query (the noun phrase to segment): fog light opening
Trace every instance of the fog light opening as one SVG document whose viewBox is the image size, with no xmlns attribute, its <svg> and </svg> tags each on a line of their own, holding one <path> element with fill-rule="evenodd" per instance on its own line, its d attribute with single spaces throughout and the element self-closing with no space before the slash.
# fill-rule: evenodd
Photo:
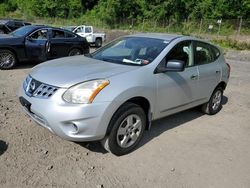
<svg viewBox="0 0 250 188">
<path fill-rule="evenodd" d="M 73 131 L 71 132 L 77 133 L 78 132 L 78 128 L 76 124 L 72 123 L 72 125 Z"/>
</svg>

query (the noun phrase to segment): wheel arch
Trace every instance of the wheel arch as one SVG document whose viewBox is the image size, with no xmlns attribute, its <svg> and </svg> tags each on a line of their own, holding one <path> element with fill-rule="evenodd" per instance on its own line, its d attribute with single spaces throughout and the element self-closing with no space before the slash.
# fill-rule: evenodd
<svg viewBox="0 0 250 188">
<path fill-rule="evenodd" d="M 215 89 L 219 87 L 221 87 L 224 91 L 226 89 L 227 85 L 227 83 L 223 81 L 221 81 L 216 87 Z"/>
<path fill-rule="evenodd" d="M 146 130 L 149 130 L 151 125 L 152 114 L 151 109 L 151 105 L 148 99 L 142 96 L 137 96 L 133 97 L 129 99 L 128 99 L 120 105 L 119 106 L 116 110 L 114 114 L 113 112 L 113 115 L 110 120 L 110 122 L 116 112 L 126 103 L 131 102 L 129 103 L 133 103 L 141 107 L 145 113 L 146 117 L 146 122 L 147 122 L 146 126 Z M 109 124 L 106 132 L 106 136 L 109 135 L 113 127 L 112 127 L 109 122 Z"/>
</svg>

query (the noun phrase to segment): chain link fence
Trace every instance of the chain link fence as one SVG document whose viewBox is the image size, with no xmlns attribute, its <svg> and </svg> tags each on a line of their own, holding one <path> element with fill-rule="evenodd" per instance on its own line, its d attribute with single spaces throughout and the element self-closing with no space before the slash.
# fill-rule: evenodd
<svg viewBox="0 0 250 188">
<path fill-rule="evenodd" d="M 96 18 L 92 18 L 87 20 L 83 20 L 82 24 L 86 24 L 92 25 L 100 29 L 110 29 L 127 30 L 133 32 L 153 32 L 174 33 L 178 33 L 182 34 L 191 35 L 189 34 L 200 36 L 198 35 L 203 35 L 228 36 L 233 36 L 248 35 L 250 38 L 250 19 L 245 19 L 241 18 L 235 19 L 217 19 L 219 20 L 211 19 L 204 19 L 194 20 L 188 19 L 179 21 L 175 20 L 158 20 L 144 19 L 140 20 L 136 19 L 126 19 L 128 18 L 120 19 L 115 19 L 108 24 L 104 21 Z"/>
</svg>

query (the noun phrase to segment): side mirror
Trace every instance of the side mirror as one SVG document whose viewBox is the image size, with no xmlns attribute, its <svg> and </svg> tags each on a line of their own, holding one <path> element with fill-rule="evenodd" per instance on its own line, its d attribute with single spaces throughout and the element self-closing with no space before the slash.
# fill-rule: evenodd
<svg viewBox="0 0 250 188">
<path fill-rule="evenodd" d="M 156 69 L 156 73 L 172 72 L 180 72 L 184 71 L 185 67 L 185 62 L 180 60 L 171 60 L 167 62 L 166 61 L 165 66 L 159 67 Z"/>
</svg>

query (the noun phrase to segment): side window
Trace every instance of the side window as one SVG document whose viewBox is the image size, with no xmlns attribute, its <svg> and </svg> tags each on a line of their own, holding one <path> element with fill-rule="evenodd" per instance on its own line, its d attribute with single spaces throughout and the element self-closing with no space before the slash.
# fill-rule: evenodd
<svg viewBox="0 0 250 188">
<path fill-rule="evenodd" d="M 65 32 L 66 39 L 67 38 L 75 38 L 76 37 L 75 34 L 69 33 L 70 32 Z"/>
<path fill-rule="evenodd" d="M 215 48 L 217 47 L 211 46 L 211 49 L 213 56 L 214 61 L 217 60 L 220 55 L 220 53 L 219 49 Z"/>
<path fill-rule="evenodd" d="M 45 29 L 41 30 L 39 30 L 31 34 L 30 37 L 34 40 L 47 40 L 47 30 Z"/>
<path fill-rule="evenodd" d="M 21 27 L 25 25 L 21 22 L 15 22 L 15 26 L 17 27 Z"/>
<path fill-rule="evenodd" d="M 173 47 L 171 51 L 170 51 L 166 57 L 166 62 L 170 61 L 171 60 L 177 60 L 184 61 L 186 63 L 186 67 L 189 67 L 194 65 L 193 63 L 192 46 L 192 42 L 190 41 L 184 41 L 179 43 L 174 47 Z"/>
<path fill-rule="evenodd" d="M 60 30 L 52 30 L 52 38 L 55 38 L 53 39 L 58 38 L 65 38 L 64 32 Z"/>
<path fill-rule="evenodd" d="M 91 27 L 85 27 L 85 33 L 91 33 Z"/>
<path fill-rule="evenodd" d="M 6 25 L 11 28 L 14 28 L 15 26 L 14 21 L 9 21 L 9 23 L 8 21 Z"/>
<path fill-rule="evenodd" d="M 78 33 L 83 32 L 83 27 L 78 27 L 75 32 Z"/>
<path fill-rule="evenodd" d="M 210 45 L 205 43 L 199 42 L 195 42 L 195 62 L 197 65 L 201 65 L 213 62 L 213 55 L 211 51 Z"/>
</svg>

